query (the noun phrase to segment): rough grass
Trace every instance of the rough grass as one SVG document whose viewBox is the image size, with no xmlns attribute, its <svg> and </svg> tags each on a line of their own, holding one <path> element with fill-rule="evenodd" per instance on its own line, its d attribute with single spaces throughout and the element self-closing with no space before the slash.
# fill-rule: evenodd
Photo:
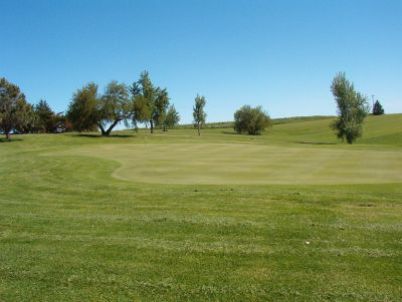
<svg viewBox="0 0 402 302">
<path fill-rule="evenodd" d="M 230 129 L 212 129 L 204 132 L 199 139 L 192 130 L 186 129 L 154 134 L 127 132 L 108 138 L 70 134 L 60 135 L 20 136 L 16 141 L 0 143 L 0 301 L 269 301 L 400 301 L 402 297 L 402 188 L 401 183 L 391 183 L 371 178 L 370 184 L 308 184 L 266 185 L 245 184 L 248 178 L 237 171 L 241 181 L 236 184 L 225 181 L 233 176 L 222 176 L 226 155 L 229 170 L 238 169 L 231 164 L 232 152 L 245 153 L 245 160 L 262 151 L 283 150 L 282 164 L 298 169 L 297 161 L 314 160 L 298 150 L 318 155 L 335 153 L 360 156 L 370 167 L 369 158 L 377 160 L 382 173 L 398 175 L 402 172 L 400 167 L 402 115 L 369 117 L 364 136 L 356 145 L 349 146 L 338 142 L 328 127 L 331 119 L 282 123 L 260 137 L 233 135 Z M 200 161 L 198 167 L 186 168 L 207 177 L 206 164 L 216 161 L 219 167 L 211 175 L 220 185 L 193 184 L 194 176 L 188 173 L 186 184 L 140 184 L 158 177 L 158 182 L 170 182 L 157 169 L 166 166 L 166 158 L 192 159 L 192 155 Z M 128 173 L 135 177 L 122 180 L 112 176 L 123 172 L 122 160 L 127 160 Z M 258 170 L 267 158 L 255 156 L 258 163 L 251 170 Z M 140 173 L 148 164 L 151 176 Z M 312 174 L 311 178 L 320 183 L 320 176 Z M 209 154 L 207 161 L 201 160 L 204 154 Z M 286 156 L 292 149 L 295 156 Z M 152 156 L 157 164 L 152 165 Z"/>
</svg>

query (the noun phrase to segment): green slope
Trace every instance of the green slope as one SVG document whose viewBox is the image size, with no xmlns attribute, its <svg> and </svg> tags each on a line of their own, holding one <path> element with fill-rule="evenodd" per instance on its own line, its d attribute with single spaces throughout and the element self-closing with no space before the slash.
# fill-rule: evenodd
<svg viewBox="0 0 402 302">
<path fill-rule="evenodd" d="M 277 141 L 283 141 L 297 143 L 338 144 L 342 143 L 335 137 L 334 132 L 330 127 L 335 118 L 323 118 L 309 121 L 300 121 L 294 120 L 290 122 L 276 125 L 264 136 L 271 137 Z M 402 114 L 392 114 L 394 115 L 370 116 L 365 120 L 362 138 L 358 139 L 356 142 L 357 145 L 370 144 L 402 146 Z"/>
</svg>

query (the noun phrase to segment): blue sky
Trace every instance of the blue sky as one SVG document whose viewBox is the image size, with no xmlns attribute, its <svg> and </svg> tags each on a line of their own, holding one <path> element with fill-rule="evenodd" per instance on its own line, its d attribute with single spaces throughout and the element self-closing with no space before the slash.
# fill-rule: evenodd
<svg viewBox="0 0 402 302">
<path fill-rule="evenodd" d="M 56 111 L 65 111 L 75 90 L 92 81 L 98 83 L 102 90 L 109 81 L 116 80 L 129 84 L 136 80 L 141 71 L 148 70 L 154 83 L 162 87 L 167 87 L 172 101 L 182 116 L 182 122 L 191 122 L 193 100 L 198 92 L 207 98 L 208 121 L 232 120 L 234 111 L 243 104 L 260 105 L 273 117 L 336 114 L 336 108 L 330 89 L 331 80 L 337 72 L 344 71 L 358 90 L 370 97 L 374 95 L 379 98 L 388 113 L 402 112 L 402 1 L 398 0 L 313 0 L 281 1 L 235 0 L 166 0 L 128 1 L 109 0 L 7 1 L 0 1 L 1 19 L 0 74 L 21 87 L 30 102 L 35 103 L 45 98 Z"/>
</svg>

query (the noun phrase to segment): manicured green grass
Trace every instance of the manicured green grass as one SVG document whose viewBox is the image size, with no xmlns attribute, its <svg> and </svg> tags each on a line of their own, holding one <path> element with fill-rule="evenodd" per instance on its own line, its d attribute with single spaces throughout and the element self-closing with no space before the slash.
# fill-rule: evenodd
<svg viewBox="0 0 402 302">
<path fill-rule="evenodd" d="M 78 134 L 14 136 L 14 141 L 0 143 L 0 301 L 314 301 L 400 301 L 402 297 L 402 134 L 402 114 L 368 118 L 364 137 L 353 146 L 338 142 L 329 128 L 331 118 L 294 121 L 278 124 L 262 136 L 234 135 L 231 129 L 207 129 L 199 138 L 192 129 L 181 129 L 154 133 L 126 131 L 109 138 Z"/>
<path fill-rule="evenodd" d="M 360 150 L 343 150 L 311 147 L 285 146 L 272 146 L 252 144 L 215 144 L 211 143 L 199 144 L 185 143 L 187 144 L 152 144 L 135 144 L 113 145 L 108 144 L 82 147 L 68 151 L 64 153 L 70 155 L 93 156 L 118 161 L 120 165 L 113 173 L 114 177 L 125 180 L 130 180 L 140 183 L 173 184 L 323 184 L 345 184 L 360 183 L 364 184 L 402 182 L 402 152 L 396 150 L 388 151 Z"/>
</svg>

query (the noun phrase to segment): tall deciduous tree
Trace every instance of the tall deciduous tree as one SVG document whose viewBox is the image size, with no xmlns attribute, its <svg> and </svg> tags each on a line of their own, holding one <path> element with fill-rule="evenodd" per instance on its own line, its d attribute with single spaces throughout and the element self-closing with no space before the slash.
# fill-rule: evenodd
<svg viewBox="0 0 402 302">
<path fill-rule="evenodd" d="M 54 131 L 55 123 L 55 119 L 56 115 L 45 100 L 40 100 L 38 104 L 35 107 L 36 121 L 35 130 L 41 132 L 52 132 Z"/>
<path fill-rule="evenodd" d="M 162 127 L 166 118 L 168 106 L 169 106 L 169 100 L 168 93 L 166 89 L 161 89 L 158 87 L 155 92 L 155 101 L 154 110 L 153 114 L 152 119 L 154 122 L 156 127 Z"/>
<path fill-rule="evenodd" d="M 128 89 L 125 84 L 120 83 L 113 81 L 108 84 L 104 96 L 98 100 L 98 119 L 97 124 L 100 129 L 103 136 L 108 136 L 117 124 L 122 121 L 127 122 L 131 116 L 132 112 L 132 105 L 130 100 L 129 95 Z"/>
<path fill-rule="evenodd" d="M 85 131 L 92 131 L 96 129 L 98 125 L 99 121 L 98 103 L 99 103 L 98 87 L 95 83 L 91 83 L 79 89 L 74 93 L 73 98 L 69 106 L 67 113 L 67 118 L 72 124 L 73 129 L 80 132 Z"/>
<path fill-rule="evenodd" d="M 149 74 L 146 70 L 140 74 L 140 77 L 138 81 L 133 83 L 130 90 L 132 95 L 133 101 L 133 123 L 137 125 L 137 122 L 144 123 L 150 123 L 151 134 L 153 131 L 154 126 L 152 118 L 153 113 L 154 109 L 155 93 L 155 89 L 150 79 Z"/>
<path fill-rule="evenodd" d="M 205 124 L 207 114 L 205 113 L 204 108 L 206 104 L 206 100 L 204 96 L 201 96 L 197 95 L 195 99 L 195 103 L 193 108 L 193 112 L 194 126 L 197 128 L 199 137 L 200 135 L 200 131 L 201 127 Z"/>
<path fill-rule="evenodd" d="M 4 78 L 0 78 L 0 130 L 5 134 L 7 139 L 10 139 L 10 133 L 18 128 L 24 128 L 27 123 L 29 122 L 28 118 L 30 115 L 28 110 L 32 109 L 26 101 L 25 96 L 20 90 L 18 86 L 9 82 Z"/>
<path fill-rule="evenodd" d="M 338 117 L 333 126 L 337 133 L 338 138 L 345 140 L 351 145 L 356 139 L 362 135 L 362 127 L 364 119 L 368 113 L 368 107 L 367 98 L 355 91 L 353 84 L 348 81 L 344 73 L 339 73 L 334 79 L 332 83 L 331 89 L 336 101 L 338 108 Z"/>
<path fill-rule="evenodd" d="M 138 122 L 149 123 L 151 133 L 153 133 L 155 125 L 157 127 L 162 126 L 165 118 L 166 118 L 166 111 L 169 105 L 169 99 L 167 90 L 159 87 L 155 87 L 152 82 L 147 71 L 142 72 L 138 81 L 133 84 L 130 88 L 133 100 L 133 121 L 135 125 Z"/>
<path fill-rule="evenodd" d="M 174 106 L 175 105 L 171 105 L 167 111 L 165 120 L 164 121 L 164 131 L 167 131 L 168 128 L 173 128 L 179 123 L 180 119 L 179 113 L 176 110 Z"/>
<path fill-rule="evenodd" d="M 121 121 L 127 122 L 132 117 L 132 105 L 126 85 L 113 81 L 109 83 L 103 96 L 98 96 L 98 85 L 91 83 L 78 90 L 74 95 L 67 114 L 68 121 L 71 121 L 74 130 L 81 131 L 90 131 L 99 128 L 103 136 L 108 136 L 116 125 Z"/>
<path fill-rule="evenodd" d="M 31 104 L 26 102 L 25 101 L 20 108 L 19 114 L 21 122 L 20 122 L 14 127 L 15 132 L 20 133 L 32 133 L 36 132 L 36 126 L 38 122 L 38 117 L 35 111 L 35 107 Z"/>
</svg>

